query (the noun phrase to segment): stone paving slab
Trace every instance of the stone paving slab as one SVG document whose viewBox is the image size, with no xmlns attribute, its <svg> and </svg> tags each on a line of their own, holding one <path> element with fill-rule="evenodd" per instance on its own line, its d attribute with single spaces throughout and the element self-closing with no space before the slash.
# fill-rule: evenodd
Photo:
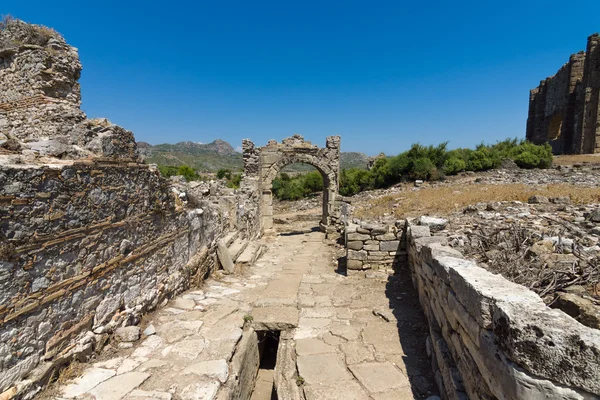
<svg viewBox="0 0 600 400">
<path fill-rule="evenodd" d="M 421 376 L 429 363 L 424 350 L 424 336 L 408 338 L 399 334 L 406 317 L 396 320 L 397 312 L 390 308 L 386 276 L 370 279 L 336 274 L 337 258 L 333 248 L 323 243 L 323 234 L 316 232 L 300 235 L 280 236 L 266 244 L 267 249 L 263 256 L 237 276 L 218 274 L 207 280 L 203 286 L 181 294 L 147 317 L 142 330 L 152 332 L 135 342 L 132 349 L 113 349 L 110 357 L 91 363 L 80 377 L 58 388 L 60 393 L 52 399 L 120 400 L 227 399 L 225 386 L 232 378 L 231 371 L 234 352 L 240 340 L 244 323 L 250 323 L 255 329 L 268 330 L 292 329 L 298 373 L 307 400 L 349 399 L 372 400 L 425 398 L 433 388 L 433 379 Z M 420 378 L 422 390 L 419 398 L 410 382 Z M 413 332 L 415 321 L 408 319 L 406 332 Z"/>
</svg>

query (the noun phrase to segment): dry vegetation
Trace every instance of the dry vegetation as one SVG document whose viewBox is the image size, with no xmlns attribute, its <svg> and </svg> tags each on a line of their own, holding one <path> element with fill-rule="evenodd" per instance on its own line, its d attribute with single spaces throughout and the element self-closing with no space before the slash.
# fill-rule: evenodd
<svg viewBox="0 0 600 400">
<path fill-rule="evenodd" d="M 388 213 L 400 218 L 430 214 L 447 214 L 461 210 L 468 205 L 481 202 L 500 201 L 519 201 L 526 202 L 529 197 L 536 194 L 551 197 L 568 196 L 574 204 L 595 203 L 600 202 L 600 190 L 596 188 L 589 188 L 566 184 L 555 184 L 537 187 L 521 184 L 488 185 L 484 184 L 470 184 L 462 186 L 457 185 L 426 188 L 413 191 L 411 185 L 406 185 L 401 193 L 361 201 L 357 203 L 353 215 L 359 218 L 372 218 Z"/>
<path fill-rule="evenodd" d="M 563 165 L 586 164 L 600 164 L 600 153 L 596 154 L 590 154 L 572 155 L 568 155 L 554 156 L 553 161 L 553 165 Z"/>
<path fill-rule="evenodd" d="M 553 248 L 554 254 L 539 255 L 530 251 L 531 246 L 541 239 L 539 233 L 515 223 L 502 227 L 477 227 L 469 236 L 470 245 L 466 247 L 463 251 L 467 256 L 485 264 L 487 269 L 500 274 L 514 282 L 525 286 L 542 296 L 552 295 L 545 300 L 552 302 L 556 300 L 555 293 L 573 285 L 580 285 L 586 288 L 589 294 L 597 299 L 599 295 L 600 269 L 600 260 L 596 257 L 591 257 L 575 237 L 572 248 L 565 253 L 559 248 Z M 559 237 L 567 237 L 570 229 L 577 233 L 577 228 L 562 221 L 552 219 L 548 220 L 554 224 L 553 233 Z"/>
</svg>

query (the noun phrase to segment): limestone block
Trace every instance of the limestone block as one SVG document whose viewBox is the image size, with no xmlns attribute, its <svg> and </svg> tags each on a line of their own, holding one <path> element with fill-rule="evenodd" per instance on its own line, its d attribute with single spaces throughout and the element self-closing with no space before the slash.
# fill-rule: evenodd
<svg viewBox="0 0 600 400">
<path fill-rule="evenodd" d="M 380 250 L 383 251 L 394 251 L 398 250 L 400 243 L 398 240 L 393 240 L 391 241 L 384 241 L 380 242 Z"/>
<path fill-rule="evenodd" d="M 495 275 L 484 269 L 477 266 L 474 262 L 442 256 L 435 259 L 447 268 L 449 273 L 450 285 L 454 291 L 457 299 L 482 327 L 488 329 L 492 327 L 492 305 L 498 301 L 507 301 L 522 304 L 530 304 L 545 307 L 542 299 L 533 292 L 522 286 L 509 281 L 499 275 Z"/>
<path fill-rule="evenodd" d="M 217 254 L 219 261 L 223 268 L 227 273 L 233 273 L 235 267 L 233 261 L 229 252 L 226 244 L 224 240 L 220 240 L 217 245 Z"/>
<path fill-rule="evenodd" d="M 474 343 L 479 347 L 479 340 L 480 328 L 475 320 L 458 301 L 452 293 L 448 293 L 447 303 L 452 312 L 452 314 L 459 322 Z"/>
<path fill-rule="evenodd" d="M 363 242 L 361 241 L 352 241 L 347 243 L 347 247 L 348 249 L 357 250 L 361 250 L 363 247 Z"/>
<path fill-rule="evenodd" d="M 347 253 L 347 259 L 350 260 L 359 260 L 363 261 L 367 260 L 367 252 L 363 250 L 357 251 L 349 249 Z"/>
<path fill-rule="evenodd" d="M 363 241 L 368 240 L 371 238 L 370 235 L 358 233 L 351 233 L 347 235 L 347 240 L 350 241 Z"/>
<path fill-rule="evenodd" d="M 349 260 L 351 259 L 347 260 L 347 269 L 352 270 L 362 270 L 363 268 L 363 261 L 357 260 Z"/>
<path fill-rule="evenodd" d="M 379 251 L 379 245 L 377 244 L 375 245 L 364 245 L 363 249 L 369 252 L 375 251 Z"/>
<path fill-rule="evenodd" d="M 597 330 L 584 326 L 560 310 L 551 309 L 539 303 L 507 299 L 495 303 L 493 309 L 495 341 L 508 357 L 532 374 L 552 380 L 568 386 L 575 386 L 600 396 L 600 335 Z"/>
<path fill-rule="evenodd" d="M 443 245 L 447 245 L 447 239 L 446 237 L 436 236 L 431 236 L 429 237 L 421 237 L 414 240 L 414 250 L 418 255 L 421 251 L 422 247 L 435 243 Z"/>
<path fill-rule="evenodd" d="M 429 226 L 423 226 L 413 225 L 409 227 L 409 236 L 413 241 L 416 239 L 423 237 L 427 237 L 431 236 L 431 232 Z"/>
<path fill-rule="evenodd" d="M 427 216 L 421 216 L 419 219 L 419 225 L 422 226 L 427 226 L 429 227 L 431 232 L 437 232 L 443 230 L 446 226 L 448 222 L 446 219 Z"/>
<path fill-rule="evenodd" d="M 127 327 L 121 327 L 116 329 L 114 333 L 116 340 L 122 342 L 134 342 L 140 339 L 140 328 L 137 326 L 129 326 Z"/>
<path fill-rule="evenodd" d="M 395 233 L 390 232 L 384 233 L 386 234 L 376 236 L 376 239 L 382 241 L 389 241 L 394 240 L 397 238 Z"/>
</svg>

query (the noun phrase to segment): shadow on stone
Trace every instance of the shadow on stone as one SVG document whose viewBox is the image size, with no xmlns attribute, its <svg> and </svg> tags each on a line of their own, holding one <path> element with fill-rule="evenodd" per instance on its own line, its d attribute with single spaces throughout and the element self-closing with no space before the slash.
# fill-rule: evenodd
<svg viewBox="0 0 600 400">
<path fill-rule="evenodd" d="M 408 266 L 404 263 L 398 263 L 395 267 L 396 273 L 388 277 L 385 292 L 389 302 L 389 306 L 395 318 L 401 345 L 404 352 L 402 358 L 403 366 L 408 377 L 414 397 L 418 399 L 438 394 L 438 390 L 436 385 L 431 367 L 431 362 L 427 354 L 426 345 L 426 340 L 428 333 L 428 327 L 426 318 L 420 306 L 417 292 L 413 286 Z"/>
</svg>

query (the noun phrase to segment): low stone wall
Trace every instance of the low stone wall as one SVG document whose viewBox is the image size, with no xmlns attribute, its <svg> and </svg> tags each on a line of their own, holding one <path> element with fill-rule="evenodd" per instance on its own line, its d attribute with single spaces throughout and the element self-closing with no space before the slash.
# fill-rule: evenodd
<svg viewBox="0 0 600 400">
<path fill-rule="evenodd" d="M 117 327 L 136 324 L 143 314 L 207 276 L 215 267 L 214 249 L 218 240 L 230 229 L 257 229 L 256 214 L 235 194 L 226 197 L 232 205 L 225 211 L 219 201 L 223 196 L 195 198 L 193 208 L 184 204 L 186 196 L 176 190 L 150 166 L 133 162 L 126 163 L 115 161 L 84 161 L 50 165 L 17 165 L 0 167 L 0 391 L 23 392 L 36 382 L 45 380 L 59 366 L 74 358 L 84 360 L 106 341 L 110 332 Z M 247 237 L 257 233 L 248 231 Z"/>
<path fill-rule="evenodd" d="M 547 307 L 539 296 L 526 288 L 511 282 L 480 267 L 475 262 L 465 260 L 459 252 L 447 246 L 445 237 L 431 236 L 429 226 L 412 225 L 408 220 L 406 224 L 409 264 L 414 284 L 418 290 L 420 302 L 429 322 L 430 334 L 427 343 L 437 384 L 446 399 L 596 399 L 600 394 L 600 331 L 584 326 L 563 312 Z"/>
<path fill-rule="evenodd" d="M 404 231 L 403 227 L 403 223 L 399 222 L 393 226 L 373 225 L 365 223 L 354 223 L 347 226 L 345 232 L 346 254 L 346 265 L 348 270 L 385 269 L 395 268 L 397 264 L 405 262 L 407 258 L 403 238 Z"/>
</svg>

